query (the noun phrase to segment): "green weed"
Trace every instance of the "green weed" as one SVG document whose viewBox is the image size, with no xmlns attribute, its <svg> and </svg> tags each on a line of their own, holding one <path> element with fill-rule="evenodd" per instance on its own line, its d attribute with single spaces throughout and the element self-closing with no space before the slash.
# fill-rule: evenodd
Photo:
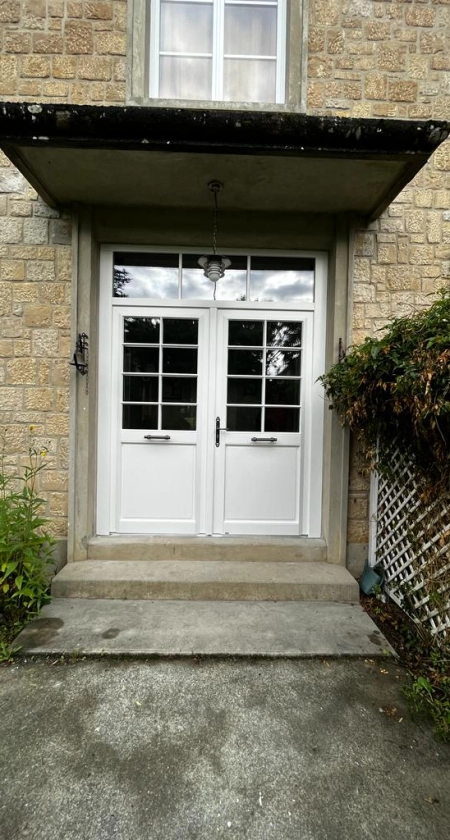
<svg viewBox="0 0 450 840">
<path fill-rule="evenodd" d="M 28 460 L 21 474 L 10 475 L 5 472 L 5 440 L 0 457 L 0 611 L 6 624 L 10 626 L 22 622 L 26 617 L 38 613 L 43 604 L 49 600 L 48 587 L 48 569 L 52 559 L 52 550 L 53 540 L 45 530 L 46 520 L 41 514 L 44 502 L 37 493 L 37 482 L 39 474 L 45 467 L 45 459 L 47 451 L 30 446 Z"/>
</svg>

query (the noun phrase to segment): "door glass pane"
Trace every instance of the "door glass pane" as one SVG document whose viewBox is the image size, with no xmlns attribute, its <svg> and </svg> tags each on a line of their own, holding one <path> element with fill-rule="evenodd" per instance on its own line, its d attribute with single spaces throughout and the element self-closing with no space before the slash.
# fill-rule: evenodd
<svg viewBox="0 0 450 840">
<path fill-rule="evenodd" d="M 276 60 L 240 59 L 224 59 L 224 84 L 223 101 L 275 102 L 276 96 Z"/>
<path fill-rule="evenodd" d="M 302 323 L 275 321 L 277 322 L 268 322 L 267 327 L 267 344 L 274 346 L 282 346 L 286 347 L 301 346 L 302 336 Z"/>
<path fill-rule="evenodd" d="M 227 403 L 234 403 L 250 404 L 254 403 L 261 404 L 262 400 L 262 379 L 238 379 L 228 378 L 228 388 Z"/>
<path fill-rule="evenodd" d="M 124 298 L 165 298 L 178 299 L 178 263 L 179 259 L 177 254 L 157 254 L 118 252 L 114 254 L 113 285 L 113 296 Z"/>
<path fill-rule="evenodd" d="M 277 7 L 263 6 L 258 6 L 253 2 L 251 5 L 225 5 L 225 21 L 224 50 L 225 54 L 238 55 L 249 55 L 272 56 L 276 55 L 277 25 Z"/>
<path fill-rule="evenodd" d="M 197 379 L 194 377 L 163 377 L 163 393 L 162 398 L 163 402 L 196 403 L 197 387 Z"/>
<path fill-rule="evenodd" d="M 177 319 L 165 318 L 163 324 L 163 344 L 198 344 L 198 321 L 195 319 Z"/>
<path fill-rule="evenodd" d="M 124 319 L 124 342 L 128 343 L 149 344 L 158 344 L 160 332 L 160 318 L 129 317 Z"/>
<path fill-rule="evenodd" d="M 154 405 L 135 405 L 125 404 L 123 407 L 123 429 L 158 429 L 158 407 Z"/>
<path fill-rule="evenodd" d="M 261 431 L 261 408 L 245 407 L 237 407 L 229 406 L 227 409 L 227 429 L 230 431 Z"/>
<path fill-rule="evenodd" d="M 194 431 L 196 428 L 196 407 L 191 405 L 185 405 L 181 406 L 173 405 L 162 405 L 162 430 L 175 430 Z"/>
<path fill-rule="evenodd" d="M 161 0 L 160 51 L 188 53 L 212 53 L 213 4 L 199 3 L 168 2 Z"/>
<path fill-rule="evenodd" d="M 288 432 L 299 433 L 299 421 L 300 413 L 299 409 L 287 408 L 281 407 L 283 408 L 266 408 L 265 415 L 265 426 L 264 431 L 269 432 Z"/>
<path fill-rule="evenodd" d="M 158 377 L 128 376 L 124 376 L 123 389 L 123 400 L 134 402 L 158 402 Z"/>
<path fill-rule="evenodd" d="M 232 375 L 262 375 L 262 362 L 263 356 L 262 351 L 244 350 L 228 350 L 228 373 Z"/>
<path fill-rule="evenodd" d="M 229 338 L 228 342 L 230 346 L 253 346 L 258 347 L 263 345 L 264 322 L 260 321 L 235 321 L 231 320 L 229 323 Z"/>
<path fill-rule="evenodd" d="M 301 356 L 300 351 L 267 351 L 266 374 L 271 377 L 280 376 L 300 376 L 300 360 Z"/>
<path fill-rule="evenodd" d="M 197 99 L 210 100 L 212 96 L 212 61 L 208 58 L 201 58 L 170 56 L 160 56 L 160 97 L 168 99 L 180 99 L 193 100 Z"/>
<path fill-rule="evenodd" d="M 159 367 L 159 349 L 156 347 L 124 347 L 123 352 L 123 370 L 135 373 L 158 373 Z"/>
<path fill-rule="evenodd" d="M 197 371 L 197 349 L 190 349 L 164 348 L 163 353 L 163 373 L 186 373 L 195 374 Z"/>
<path fill-rule="evenodd" d="M 131 372 L 153 373 L 159 371 L 159 349 L 148 347 L 138 347 L 124 346 L 124 371 Z"/>
<path fill-rule="evenodd" d="M 266 384 L 266 404 L 292 405 L 299 405 L 300 401 L 300 380 L 267 379 Z"/>
<path fill-rule="evenodd" d="M 315 264 L 314 259 L 303 258 L 252 257 L 251 263 L 250 286 L 250 299 L 256 301 L 289 301 L 298 300 L 308 302 L 314 302 L 314 272 Z"/>
</svg>

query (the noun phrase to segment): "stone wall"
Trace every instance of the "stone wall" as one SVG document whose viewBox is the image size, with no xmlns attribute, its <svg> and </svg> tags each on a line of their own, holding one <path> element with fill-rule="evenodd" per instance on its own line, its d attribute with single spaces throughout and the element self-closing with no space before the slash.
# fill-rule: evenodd
<svg viewBox="0 0 450 840">
<path fill-rule="evenodd" d="M 385 2 L 378 0 L 311 0 L 309 17 L 308 111 L 314 113 L 359 117 L 387 117 L 409 119 L 449 119 L 450 113 L 450 0 L 430 0 Z M 390 318 L 411 313 L 429 304 L 431 295 L 450 281 L 450 143 L 446 142 L 435 154 L 433 159 L 400 195 L 378 221 L 356 234 L 354 251 L 353 342 L 358 344 L 365 336 L 376 334 Z M 361 474 L 361 456 L 353 454 L 350 484 L 348 542 L 363 545 L 368 540 L 367 500 L 367 481 Z"/>
<path fill-rule="evenodd" d="M 0 421 L 8 427 L 7 454 L 12 469 L 27 450 L 30 424 L 38 445 L 49 445 L 49 468 L 42 476 L 54 532 L 64 533 L 66 526 L 68 387 L 70 281 L 71 275 L 70 218 L 48 209 L 3 156 L 0 160 Z M 308 112 L 348 116 L 423 119 L 448 118 L 450 111 L 450 0 L 392 0 L 309 0 Z M 6 100 L 112 104 L 125 102 L 127 0 L 88 2 L 64 0 L 0 0 L 0 98 Z M 411 312 L 430 303 L 429 296 L 450 279 L 450 144 L 446 144 L 377 222 L 357 232 L 355 240 L 353 338 L 356 342 L 380 329 L 390 317 Z M 349 543 L 364 544 L 367 539 L 367 486 L 359 471 L 359 457 L 353 457 L 349 507 Z"/>
<path fill-rule="evenodd" d="M 0 423 L 5 435 L 5 463 L 8 470 L 13 473 L 25 462 L 28 447 L 48 448 L 47 467 L 40 476 L 41 494 L 46 499 L 51 531 L 56 535 L 65 535 L 67 528 L 68 438 L 69 383 L 71 371 L 68 364 L 73 349 L 70 342 L 71 266 L 71 217 L 48 208 L 6 158 L 0 152 Z M 126 0 L 106 2 L 70 2 L 66 0 L 0 0 L 0 100 L 116 104 L 125 102 Z"/>
<path fill-rule="evenodd" d="M 0 62 L 0 95 L 11 101 L 36 101 L 109 104 L 122 104 L 125 100 L 127 0 L 109 0 L 97 2 L 87 2 L 64 0 L 0 0 L 1 51 Z"/>
</svg>

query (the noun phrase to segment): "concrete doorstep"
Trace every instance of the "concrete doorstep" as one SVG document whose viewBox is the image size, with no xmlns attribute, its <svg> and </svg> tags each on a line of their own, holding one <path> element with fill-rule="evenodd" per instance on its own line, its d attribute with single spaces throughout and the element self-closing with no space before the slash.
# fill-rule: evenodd
<svg viewBox="0 0 450 840">
<path fill-rule="evenodd" d="M 91 560 L 67 564 L 52 581 L 52 595 L 60 598 L 152 600 L 161 599 L 173 600 L 228 601 L 287 601 L 291 600 L 353 602 L 359 599 L 359 590 L 357 582 L 345 568 L 335 564 L 320 562 L 306 562 L 258 561 L 244 562 L 233 560 L 222 561 L 192 560 L 132 561 L 111 560 Z"/>
<path fill-rule="evenodd" d="M 388 642 L 359 604 L 294 601 L 238 601 L 104 600 L 76 598 L 57 598 L 43 609 L 39 617 L 33 620 L 18 636 L 15 643 L 26 654 L 55 655 L 165 656 L 298 657 L 374 657 L 395 655 Z"/>
</svg>

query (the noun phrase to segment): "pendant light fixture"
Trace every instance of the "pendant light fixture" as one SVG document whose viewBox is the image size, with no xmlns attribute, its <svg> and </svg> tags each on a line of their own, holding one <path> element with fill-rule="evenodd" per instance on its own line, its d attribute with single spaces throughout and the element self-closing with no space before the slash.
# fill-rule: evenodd
<svg viewBox="0 0 450 840">
<path fill-rule="evenodd" d="M 213 194 L 214 198 L 213 238 L 213 250 L 212 254 L 201 256 L 198 261 L 198 263 L 204 271 L 204 276 L 215 284 L 224 276 L 225 271 L 231 264 L 230 259 L 217 254 L 218 209 L 218 193 L 223 190 L 224 186 L 222 182 L 217 180 L 211 180 L 207 185 L 209 189 Z"/>
</svg>

